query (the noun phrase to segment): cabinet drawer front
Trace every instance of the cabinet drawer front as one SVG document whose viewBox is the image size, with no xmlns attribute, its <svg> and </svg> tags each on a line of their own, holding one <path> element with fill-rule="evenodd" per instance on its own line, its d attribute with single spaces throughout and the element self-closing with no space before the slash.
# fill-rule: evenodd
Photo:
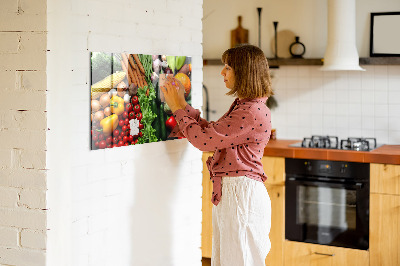
<svg viewBox="0 0 400 266">
<path fill-rule="evenodd" d="M 362 266 L 369 265 L 369 255 L 368 251 L 360 250 L 313 244 L 290 241 L 285 241 L 285 250 L 284 254 L 285 260 L 285 266 L 298 266 L 300 265 L 307 266 L 311 265 L 316 266 L 322 265 L 327 266 L 338 266 L 336 265 L 344 266 L 348 265 L 355 266 Z"/>
<path fill-rule="evenodd" d="M 399 240 L 400 236 L 400 196 L 394 195 L 371 194 L 370 223 L 370 252 L 371 266 L 400 265 L 400 244 Z"/>
<path fill-rule="evenodd" d="M 370 189 L 372 193 L 380 193 L 385 194 L 400 195 L 400 165 L 380 164 L 370 164 Z"/>
</svg>

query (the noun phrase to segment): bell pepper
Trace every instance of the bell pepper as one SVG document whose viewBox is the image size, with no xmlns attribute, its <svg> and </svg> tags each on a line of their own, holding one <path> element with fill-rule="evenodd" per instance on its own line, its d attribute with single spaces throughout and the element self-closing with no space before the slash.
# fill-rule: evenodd
<svg viewBox="0 0 400 266">
<path fill-rule="evenodd" d="M 111 99 L 110 102 L 111 112 L 117 115 L 119 115 L 123 113 L 124 111 L 124 103 L 125 103 L 123 98 L 114 95 Z"/>
<path fill-rule="evenodd" d="M 100 121 L 100 125 L 101 125 L 103 129 L 103 133 L 108 136 L 112 134 L 112 133 L 118 126 L 119 121 L 118 116 L 116 113 L 105 118 Z"/>
<path fill-rule="evenodd" d="M 177 123 L 174 117 L 175 116 L 170 116 L 166 121 L 165 123 L 167 127 L 171 130 L 177 125 Z"/>
</svg>

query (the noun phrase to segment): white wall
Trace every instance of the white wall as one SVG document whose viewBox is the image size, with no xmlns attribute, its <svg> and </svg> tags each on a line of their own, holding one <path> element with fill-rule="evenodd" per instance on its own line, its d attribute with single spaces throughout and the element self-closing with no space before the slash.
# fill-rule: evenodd
<svg viewBox="0 0 400 266">
<path fill-rule="evenodd" d="M 274 30 L 273 21 L 279 21 L 277 30 L 284 35 L 277 41 L 288 44 L 286 48 L 278 44 L 278 53 L 282 52 L 281 49 L 289 49 L 289 45 L 295 40 L 287 40 L 286 37 L 298 35 L 306 47 L 306 52 L 304 56 L 308 58 L 320 58 L 324 56 L 327 38 L 327 0 L 283 0 L 279 1 L 267 0 L 255 0 L 251 1 L 231 0 L 222 0 L 218 1 L 208 0 L 204 0 L 204 16 L 203 20 L 204 50 L 204 58 L 220 58 L 221 54 L 230 46 L 230 31 L 236 28 L 238 24 L 237 17 L 242 15 L 242 26 L 249 30 L 249 44 L 258 45 L 258 38 L 259 24 L 257 7 L 262 7 L 261 18 L 261 48 L 268 57 L 274 56 L 273 48 L 274 44 Z M 370 0 L 356 0 L 356 39 L 357 47 L 360 57 L 369 57 L 370 12 L 377 12 L 400 11 L 400 2 L 397 0 L 384 0 L 380 1 Z M 283 54 L 290 56 L 286 50 Z"/>
<path fill-rule="evenodd" d="M 278 138 L 300 139 L 314 135 L 336 135 L 340 138 L 355 137 L 376 137 L 380 144 L 400 144 L 400 66 L 376 65 L 367 65 L 364 72 L 341 71 L 337 72 L 321 72 L 318 66 L 282 66 L 278 69 L 271 70 L 273 77 L 273 87 L 279 106 L 272 113 L 272 124 L 277 130 Z M 307 48 L 306 57 L 323 57 L 326 44 L 326 15 L 325 17 L 327 1 L 274 1 L 251 2 L 235 1 L 228 5 L 227 1 L 213 1 L 205 0 L 204 7 L 203 30 L 204 34 L 204 58 L 219 58 L 223 51 L 230 47 L 229 31 L 236 27 L 236 16 L 243 15 L 243 27 L 250 29 L 250 43 L 257 45 L 258 21 L 257 6 L 263 7 L 262 29 L 269 29 L 262 32 L 262 49 L 267 56 L 272 56 L 272 51 L 268 45 L 273 38 L 273 30 L 272 21 L 277 20 L 282 30 L 290 29 L 300 36 Z M 369 12 L 400 11 L 400 1 L 387 0 L 378 2 L 358 0 L 357 5 L 357 46 L 361 57 L 369 57 Z M 233 99 L 224 95 L 227 90 L 220 75 L 222 66 L 204 66 L 204 82 L 210 93 L 210 109 L 217 112 L 210 114 L 210 120 L 216 120 L 227 110 Z M 233 6 L 230 12 L 228 6 Z"/>
<path fill-rule="evenodd" d="M 49 91 L 47 100 L 48 110 L 48 194 L 49 224 L 47 265 L 201 265 L 201 191 L 202 172 L 201 153 L 188 144 L 187 140 L 179 140 L 102 150 L 91 151 L 89 144 L 90 101 L 89 86 L 89 51 L 124 52 L 155 54 L 171 54 L 192 56 L 193 73 L 192 77 L 193 95 L 193 106 L 201 107 L 202 61 L 202 0 L 162 0 L 153 1 L 103 0 L 93 1 L 87 0 L 48 0 L 48 21 L 47 86 Z"/>
<path fill-rule="evenodd" d="M 29 1 L 1 1 L 0 8 L 0 171 L 0 265 L 44 265 L 46 254 L 46 219 L 47 215 L 46 206 L 46 118 L 46 0 L 37 0 L 33 6 Z"/>
</svg>

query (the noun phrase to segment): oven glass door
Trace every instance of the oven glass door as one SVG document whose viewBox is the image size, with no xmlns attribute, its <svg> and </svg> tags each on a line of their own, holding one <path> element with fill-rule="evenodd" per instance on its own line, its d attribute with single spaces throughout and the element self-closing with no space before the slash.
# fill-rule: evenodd
<svg viewBox="0 0 400 266">
<path fill-rule="evenodd" d="M 364 210 L 365 203 L 360 202 L 363 194 L 362 185 L 358 184 L 335 183 L 329 182 L 313 182 L 296 180 L 296 181 L 286 181 L 287 190 L 286 194 L 288 202 L 286 204 L 286 238 L 290 240 L 329 245 L 363 249 L 368 249 L 368 227 L 364 224 L 368 222 L 368 208 Z"/>
</svg>

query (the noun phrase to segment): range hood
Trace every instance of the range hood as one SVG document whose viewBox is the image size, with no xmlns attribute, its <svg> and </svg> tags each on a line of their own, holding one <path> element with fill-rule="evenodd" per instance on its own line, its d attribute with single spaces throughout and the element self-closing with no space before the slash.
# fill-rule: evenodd
<svg viewBox="0 0 400 266">
<path fill-rule="evenodd" d="M 355 0 L 328 0 L 328 42 L 324 57 L 323 65 L 319 70 L 326 71 L 334 71 L 347 70 L 366 71 L 359 66 L 359 57 L 356 46 L 356 21 L 355 17 L 356 13 L 355 6 L 356 8 Z"/>
</svg>

